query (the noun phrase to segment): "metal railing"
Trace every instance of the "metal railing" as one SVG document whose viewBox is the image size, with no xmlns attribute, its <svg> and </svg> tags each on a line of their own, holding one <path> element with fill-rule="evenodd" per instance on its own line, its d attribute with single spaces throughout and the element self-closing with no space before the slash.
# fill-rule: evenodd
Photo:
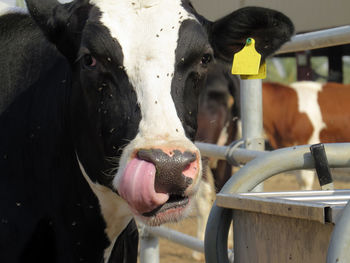
<svg viewBox="0 0 350 263">
<path fill-rule="evenodd" d="M 221 194 L 230 193 L 248 192 L 252 190 L 255 186 L 274 175 L 284 172 L 299 169 L 307 169 L 314 168 L 314 161 L 311 155 L 308 145 L 304 145 L 276 150 L 265 154 L 253 160 L 244 166 L 228 181 L 220 192 Z M 214 204 L 209 217 L 205 237 L 205 251 L 206 261 L 212 263 L 226 263 L 230 262 L 228 255 L 222 252 L 227 248 L 226 243 L 221 241 L 227 240 L 227 235 L 232 213 L 231 209 L 226 209 L 219 207 Z M 325 148 L 330 167 L 350 167 L 350 143 L 340 143 L 336 144 L 325 144 Z M 350 262 L 348 261 L 340 261 L 343 262 Z"/>
<path fill-rule="evenodd" d="M 275 174 L 290 170 L 311 168 L 315 166 L 309 156 L 309 150 L 307 146 L 293 147 L 274 151 L 269 153 L 263 152 L 262 131 L 262 80 L 243 80 L 241 84 L 242 133 L 245 149 L 238 148 L 232 151 L 228 147 L 212 145 L 201 143 L 195 143 L 203 155 L 219 159 L 231 158 L 241 163 L 249 163 L 245 166 L 229 180 L 220 193 L 240 192 L 251 190 L 266 179 Z M 204 246 L 205 250 L 206 262 L 216 263 L 233 262 L 233 255 L 228 253 L 227 244 L 227 235 L 232 216 L 230 210 L 217 207 L 214 202 L 208 221 Z M 192 249 L 203 252 L 203 242 L 187 235 L 163 227 L 159 228 L 146 228 L 146 231 L 141 231 L 141 248 L 140 263 L 159 263 L 158 237 L 162 237 Z M 346 44 L 350 42 L 350 26 L 344 26 L 335 28 L 297 35 L 276 53 L 279 54 Z M 336 145 L 327 145 L 326 148 L 330 165 L 336 167 L 350 167 L 350 144 L 338 144 Z M 326 262 L 336 262 L 331 260 L 332 256 L 341 254 L 346 255 L 345 249 L 341 242 L 349 241 L 349 238 L 344 238 L 344 233 L 350 233 L 350 220 L 344 220 L 344 222 L 335 233 L 333 239 L 342 241 L 332 243 L 328 253 L 330 259 Z M 347 205 L 345 214 L 350 214 L 350 207 Z M 343 262 L 350 262 L 350 257 Z M 281 159 L 282 153 L 284 157 Z"/>
<path fill-rule="evenodd" d="M 308 33 L 296 35 L 297 36 L 292 37 L 291 41 L 283 45 L 280 50 L 275 53 L 277 54 L 288 53 L 301 51 L 306 50 L 316 49 L 346 44 L 350 43 L 350 25 L 324 30 L 316 31 Z"/>
</svg>

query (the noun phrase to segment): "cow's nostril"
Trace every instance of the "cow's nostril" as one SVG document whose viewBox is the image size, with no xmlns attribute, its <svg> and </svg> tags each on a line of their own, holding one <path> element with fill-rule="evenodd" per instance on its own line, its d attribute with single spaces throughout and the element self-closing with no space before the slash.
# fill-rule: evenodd
<svg viewBox="0 0 350 263">
<path fill-rule="evenodd" d="M 186 167 L 185 167 L 183 171 L 185 171 L 189 169 L 190 169 L 191 165 L 190 162 L 189 165 L 188 163 Z"/>
<path fill-rule="evenodd" d="M 150 162 L 154 164 L 156 168 L 155 187 L 156 192 L 183 195 L 188 186 L 192 184 L 193 179 L 184 175 L 183 171 L 187 170 L 191 165 L 191 163 L 195 162 L 197 158 L 196 153 L 186 151 L 182 153 L 181 151 L 177 150 L 173 150 L 171 155 L 167 154 L 163 150 L 159 149 L 142 149 L 138 151 L 137 156 L 140 159 Z"/>
</svg>

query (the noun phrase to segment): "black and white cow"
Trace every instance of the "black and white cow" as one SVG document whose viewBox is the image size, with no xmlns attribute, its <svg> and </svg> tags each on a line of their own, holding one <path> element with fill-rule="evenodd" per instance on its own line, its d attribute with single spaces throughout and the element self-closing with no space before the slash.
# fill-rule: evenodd
<svg viewBox="0 0 350 263">
<path fill-rule="evenodd" d="M 200 153 L 193 143 L 197 127 L 196 117 L 199 91 L 204 84 L 208 65 L 216 58 L 230 62 L 234 52 L 242 47 L 247 37 L 254 37 L 258 44 L 257 48 L 264 57 L 272 53 L 291 37 L 293 26 L 289 19 L 280 13 L 262 8 L 246 8 L 235 12 L 214 23 L 198 15 L 188 0 L 79 0 L 63 5 L 54 0 L 26 0 L 30 15 L 10 13 L 0 16 L 0 262 L 135 262 L 137 253 L 137 232 L 133 216 L 149 225 L 159 225 L 166 222 L 179 220 L 185 215 L 198 188 L 202 171 Z"/>
</svg>

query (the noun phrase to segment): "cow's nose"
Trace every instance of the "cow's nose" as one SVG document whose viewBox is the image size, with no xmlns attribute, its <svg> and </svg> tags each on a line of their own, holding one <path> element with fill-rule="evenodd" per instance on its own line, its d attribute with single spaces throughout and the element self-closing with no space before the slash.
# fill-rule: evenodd
<svg viewBox="0 0 350 263">
<path fill-rule="evenodd" d="M 140 149 L 137 154 L 138 158 L 152 163 L 156 166 L 155 187 L 155 191 L 159 193 L 165 193 L 177 195 L 184 195 L 185 190 L 192 184 L 193 180 L 191 177 L 195 177 L 196 175 L 190 176 L 185 176 L 183 172 L 189 169 L 192 163 L 196 162 L 197 157 L 196 153 L 190 152 L 188 151 L 182 152 L 179 150 L 173 150 L 168 154 L 160 149 Z"/>
</svg>

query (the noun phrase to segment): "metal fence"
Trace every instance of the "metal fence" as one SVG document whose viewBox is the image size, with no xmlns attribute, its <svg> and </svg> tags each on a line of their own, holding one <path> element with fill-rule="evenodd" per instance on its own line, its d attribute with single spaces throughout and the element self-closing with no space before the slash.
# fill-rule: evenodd
<svg viewBox="0 0 350 263">
<path fill-rule="evenodd" d="M 220 193 L 242 192 L 251 190 L 266 179 L 278 173 L 298 169 L 315 167 L 313 161 L 309 154 L 309 146 L 292 147 L 267 153 L 262 151 L 264 146 L 263 140 L 262 111 L 262 80 L 242 80 L 241 86 L 242 138 L 244 142 L 244 149 L 239 148 L 234 150 L 227 147 L 197 143 L 202 155 L 222 159 L 230 158 L 243 163 L 256 159 L 245 166 L 228 181 Z M 141 252 L 140 263 L 159 263 L 158 237 L 166 238 L 187 247 L 201 252 L 205 251 L 206 262 L 215 263 L 232 262 L 233 258 L 227 248 L 227 235 L 232 216 L 230 210 L 217 207 L 214 202 L 208 221 L 205 240 L 205 246 L 202 241 L 163 227 L 159 228 L 152 228 L 144 226 L 140 236 Z M 336 28 L 298 35 L 294 37 L 277 52 L 279 54 L 339 45 L 350 43 L 350 25 Z M 350 167 L 350 144 L 335 144 L 326 146 L 326 152 L 331 167 Z M 342 246 L 343 242 L 349 242 L 349 238 L 343 234 L 350 232 L 350 225 L 349 220 L 343 220 L 331 240 L 338 240 L 333 242 L 328 254 L 330 263 L 335 255 L 346 255 L 346 247 Z M 350 206 L 347 206 L 344 212 L 344 216 L 350 213 Z M 339 262 L 350 262 L 349 258 Z"/>
</svg>

